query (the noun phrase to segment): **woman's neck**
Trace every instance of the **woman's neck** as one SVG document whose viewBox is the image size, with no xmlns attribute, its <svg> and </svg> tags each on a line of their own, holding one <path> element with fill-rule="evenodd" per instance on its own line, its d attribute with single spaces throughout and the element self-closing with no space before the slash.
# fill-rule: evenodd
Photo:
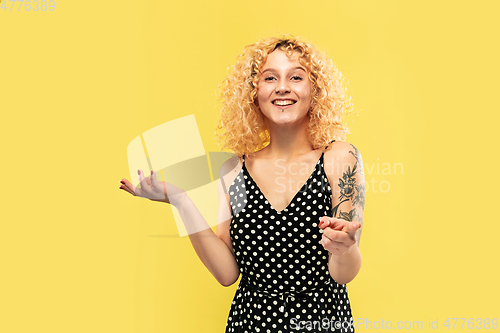
<svg viewBox="0 0 500 333">
<path fill-rule="evenodd" d="M 303 123 L 296 126 L 270 126 L 270 144 L 265 148 L 266 150 L 265 154 L 267 158 L 288 160 L 296 156 L 306 154 L 314 150 L 312 145 L 308 138 L 307 123 Z"/>
</svg>

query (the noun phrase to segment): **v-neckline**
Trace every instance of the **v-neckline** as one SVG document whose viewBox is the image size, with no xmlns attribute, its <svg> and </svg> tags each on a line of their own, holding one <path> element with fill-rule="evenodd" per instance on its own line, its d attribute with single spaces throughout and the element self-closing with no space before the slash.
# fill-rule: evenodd
<svg viewBox="0 0 500 333">
<path fill-rule="evenodd" d="M 308 185 L 309 182 L 311 178 L 317 171 L 317 167 L 321 164 L 323 157 L 324 153 L 324 149 L 320 157 L 316 163 L 314 168 L 312 172 L 301 187 L 295 194 L 287 205 L 286 207 L 279 211 L 276 210 L 270 200 L 267 199 L 264 193 L 254 179 L 250 174 L 247 168 L 245 163 L 243 163 L 243 169 L 256 187 L 259 192 L 263 194 L 262 195 L 264 199 L 268 204 L 272 210 L 273 210 L 278 214 L 289 211 L 288 210 L 288 209 L 295 199 L 299 194 L 300 192 L 301 194 L 304 187 L 304 186 Z"/>
</svg>

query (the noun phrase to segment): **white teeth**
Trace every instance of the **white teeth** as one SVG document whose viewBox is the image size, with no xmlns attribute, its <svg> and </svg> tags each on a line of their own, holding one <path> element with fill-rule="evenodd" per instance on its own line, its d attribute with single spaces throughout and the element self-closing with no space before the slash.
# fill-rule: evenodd
<svg viewBox="0 0 500 333">
<path fill-rule="evenodd" d="M 281 106 L 290 105 L 294 103 L 293 101 L 289 100 L 277 100 L 273 102 L 273 104 Z"/>
</svg>

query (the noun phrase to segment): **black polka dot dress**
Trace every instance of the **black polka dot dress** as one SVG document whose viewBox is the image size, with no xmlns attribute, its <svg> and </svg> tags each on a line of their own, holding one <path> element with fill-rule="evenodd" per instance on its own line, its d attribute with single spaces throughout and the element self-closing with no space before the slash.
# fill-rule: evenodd
<svg viewBox="0 0 500 333">
<path fill-rule="evenodd" d="M 235 332 L 247 333 L 266 332 L 354 332 L 350 305 L 345 285 L 338 284 L 331 278 L 328 268 L 328 252 L 321 245 L 322 230 L 318 228 L 319 218 L 323 216 L 332 216 L 331 201 L 332 194 L 324 168 L 323 153 L 309 178 L 284 210 L 277 212 L 262 193 L 245 166 L 244 156 L 242 169 L 229 188 L 230 201 L 233 215 L 230 226 L 230 233 L 236 258 L 242 277 L 231 306 L 226 327 L 226 333 Z"/>
</svg>

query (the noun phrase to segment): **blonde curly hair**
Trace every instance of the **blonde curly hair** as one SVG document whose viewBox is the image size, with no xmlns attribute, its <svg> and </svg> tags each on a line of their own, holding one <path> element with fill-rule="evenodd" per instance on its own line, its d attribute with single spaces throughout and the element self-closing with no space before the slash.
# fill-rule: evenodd
<svg viewBox="0 0 500 333">
<path fill-rule="evenodd" d="M 259 109 L 257 102 L 257 88 L 261 75 L 261 70 L 269 54 L 277 49 L 284 51 L 290 58 L 296 50 L 299 54 L 299 62 L 307 68 L 309 80 L 312 84 L 312 98 L 311 107 L 308 113 L 309 118 L 308 131 L 309 140 L 315 149 L 326 146 L 331 140 L 344 141 L 349 131 L 342 120 L 342 116 L 352 112 L 353 107 L 350 96 L 346 93 L 347 89 L 343 83 L 344 78 L 335 65 L 311 44 L 292 36 L 285 36 L 281 38 L 273 37 L 261 40 L 245 47 L 244 52 L 238 56 L 232 72 L 225 78 L 219 86 L 220 97 L 223 101 L 219 120 L 215 134 L 222 151 L 227 148 L 240 157 L 245 154 L 256 152 L 269 144 L 271 138 L 266 118 Z"/>
</svg>

